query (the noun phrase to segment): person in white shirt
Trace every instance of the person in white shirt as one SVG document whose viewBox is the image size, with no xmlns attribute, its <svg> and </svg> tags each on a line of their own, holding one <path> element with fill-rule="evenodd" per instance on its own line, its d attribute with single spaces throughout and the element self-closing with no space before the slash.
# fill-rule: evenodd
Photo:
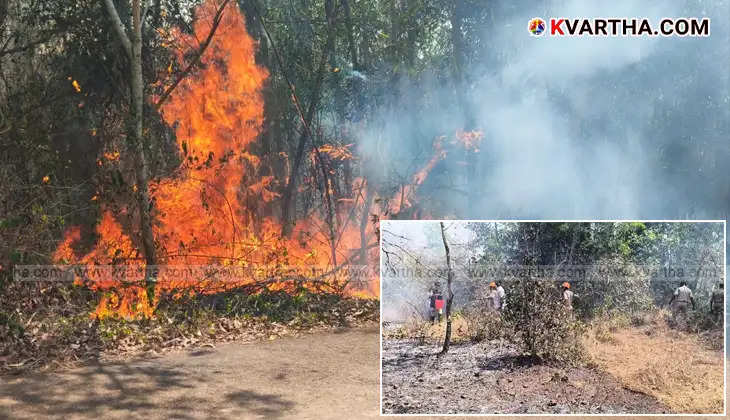
<svg viewBox="0 0 730 420">
<path fill-rule="evenodd" d="M 679 286 L 674 292 L 669 304 L 672 309 L 674 323 L 682 328 L 686 326 L 688 316 L 689 306 L 691 304 L 694 311 L 696 307 L 691 289 L 687 286 L 686 281 L 682 281 Z M 675 305 L 672 308 L 672 304 L 676 301 Z"/>
<path fill-rule="evenodd" d="M 506 293 L 504 289 L 501 284 L 501 281 L 496 281 L 497 288 L 496 289 L 500 299 L 501 307 L 500 305 L 500 310 L 503 311 L 506 307 Z"/>
<path fill-rule="evenodd" d="M 501 311 L 502 307 L 502 302 L 500 293 L 498 292 L 496 283 L 494 281 L 489 283 L 489 291 L 487 295 L 487 301 L 488 309 L 492 311 L 497 311 L 497 312 Z"/>
<path fill-rule="evenodd" d="M 573 311 L 573 300 L 575 296 L 575 294 L 570 290 L 570 286 L 571 287 L 569 282 L 564 282 L 562 283 L 563 291 L 563 301 L 566 307 L 569 311 Z"/>
</svg>

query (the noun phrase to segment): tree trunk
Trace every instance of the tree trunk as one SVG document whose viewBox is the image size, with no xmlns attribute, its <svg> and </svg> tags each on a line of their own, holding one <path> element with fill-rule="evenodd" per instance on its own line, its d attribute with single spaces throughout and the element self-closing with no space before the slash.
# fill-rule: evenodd
<svg viewBox="0 0 730 420">
<path fill-rule="evenodd" d="M 360 68 L 352 23 L 352 12 L 350 7 L 349 0 L 341 0 L 344 12 L 344 20 L 351 62 L 353 70 L 360 72 Z M 351 129 L 356 120 L 358 119 L 361 111 L 360 102 L 360 80 L 358 77 L 350 78 L 351 91 L 350 92 L 350 112 L 346 114 L 348 131 L 347 136 L 352 134 Z M 348 159 L 343 163 L 345 191 L 346 196 L 352 198 L 352 161 Z"/>
<path fill-rule="evenodd" d="M 340 0 L 344 10 L 345 23 L 346 31 L 352 64 L 354 70 L 360 70 L 358 61 L 357 52 L 354 36 L 352 24 L 352 14 L 351 9 L 349 4 L 349 0 Z"/>
<path fill-rule="evenodd" d="M 463 7 L 462 0 L 455 0 L 453 4 L 453 8 L 450 16 L 453 63 L 453 69 L 455 82 L 458 90 L 462 90 L 460 84 L 462 80 L 464 61 L 464 40 L 461 27 L 463 18 L 462 17 L 463 12 L 462 7 Z"/>
<path fill-rule="evenodd" d="M 369 213 L 374 197 L 374 188 L 368 184 L 365 185 L 366 191 L 366 196 L 363 205 L 363 211 L 361 216 L 360 227 L 360 264 L 364 265 L 368 265 L 367 252 L 368 242 L 366 233 L 368 220 L 369 220 Z"/>
<path fill-rule="evenodd" d="M 135 172 L 136 199 L 139 207 L 139 219 L 142 247 L 147 266 L 151 267 L 157 264 L 156 248 L 152 226 L 152 210 L 153 204 L 149 191 L 149 172 L 144 149 L 143 134 L 144 86 L 142 67 L 142 35 L 141 0 L 132 0 L 132 35 L 131 40 L 127 35 L 125 29 L 112 0 L 103 0 L 113 23 L 113 28 L 117 34 L 130 60 L 131 108 L 131 116 L 128 126 L 128 139 L 136 161 L 134 166 Z M 147 275 L 145 279 L 148 300 L 152 303 L 154 299 L 154 279 Z"/>
<path fill-rule="evenodd" d="M 292 205 L 296 203 L 296 198 L 297 178 L 304 154 L 304 151 L 307 141 L 311 135 L 309 128 L 314 115 L 315 110 L 320 100 L 320 94 L 323 83 L 329 52 L 333 47 L 336 33 L 335 23 L 335 8 L 332 0 L 327 0 L 325 6 L 328 24 L 328 31 L 324 49 L 322 51 L 317 77 L 310 101 L 306 116 L 303 122 L 304 128 L 300 137 L 288 182 L 282 197 L 282 236 L 289 236 L 292 230 L 293 226 L 291 214 L 292 209 Z M 327 193 L 328 185 L 325 177 L 324 184 L 325 192 Z"/>
<path fill-rule="evenodd" d="M 417 52 L 416 41 L 418 37 L 418 26 L 416 22 L 411 19 L 407 19 L 404 23 L 405 23 L 404 31 L 406 44 L 405 49 L 406 62 L 409 70 L 413 68 L 415 64 L 415 58 Z M 410 16 L 413 4 L 413 0 L 401 0 L 400 4 L 401 14 L 402 15 Z"/>
<path fill-rule="evenodd" d="M 157 264 L 157 258 L 152 223 L 153 223 L 151 213 L 153 205 L 149 192 L 149 172 L 144 147 L 143 128 L 144 88 L 142 65 L 142 28 L 140 0 L 133 0 L 133 25 L 131 75 L 132 103 L 132 127 L 131 138 L 137 159 L 135 169 L 140 219 L 140 227 L 143 249 L 147 266 L 151 267 Z M 147 275 L 145 279 L 148 299 L 151 305 L 154 299 L 154 279 Z"/>
<path fill-rule="evenodd" d="M 454 295 L 452 289 L 452 281 L 453 275 L 450 257 L 450 250 L 445 235 L 445 230 L 443 222 L 440 222 L 441 233 L 446 256 L 447 270 L 447 298 L 445 314 L 446 316 L 446 332 L 443 347 L 440 354 L 446 354 L 449 349 L 451 334 L 451 320 L 450 315 L 452 303 Z"/>
<path fill-rule="evenodd" d="M 465 43 L 462 29 L 465 7 L 463 0 L 455 0 L 453 4 L 450 17 L 453 64 L 453 76 L 455 93 L 465 121 L 462 130 L 471 132 L 475 127 L 466 87 L 466 81 L 464 76 L 465 56 Z M 467 193 L 467 200 L 466 213 L 462 214 L 462 218 L 473 218 L 481 207 L 478 181 L 482 178 L 478 172 L 478 166 L 477 152 L 466 147 L 464 153 L 465 169 L 464 173 Z"/>
</svg>

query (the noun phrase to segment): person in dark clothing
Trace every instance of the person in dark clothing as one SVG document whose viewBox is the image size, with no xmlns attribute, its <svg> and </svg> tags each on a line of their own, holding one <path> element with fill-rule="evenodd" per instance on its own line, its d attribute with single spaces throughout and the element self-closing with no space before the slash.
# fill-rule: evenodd
<svg viewBox="0 0 730 420">
<path fill-rule="evenodd" d="M 433 324 L 437 318 L 440 323 L 443 310 L 443 297 L 440 292 L 440 286 L 438 282 L 435 282 L 430 294 L 429 299 L 429 314 L 430 320 Z"/>
<path fill-rule="evenodd" d="M 722 321 L 724 312 L 724 283 L 720 282 L 717 288 L 713 291 L 710 302 L 710 312 L 714 321 L 715 322 Z"/>
</svg>

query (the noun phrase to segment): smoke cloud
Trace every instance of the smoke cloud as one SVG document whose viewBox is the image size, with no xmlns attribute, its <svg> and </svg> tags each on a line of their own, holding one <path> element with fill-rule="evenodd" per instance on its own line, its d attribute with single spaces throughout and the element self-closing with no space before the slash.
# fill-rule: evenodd
<svg viewBox="0 0 730 420">
<path fill-rule="evenodd" d="M 727 2 L 686 1 L 585 3 L 577 1 L 555 1 L 538 8 L 521 3 L 497 11 L 494 25 L 484 25 L 482 39 L 491 41 L 486 51 L 466 51 L 471 58 L 463 87 L 453 87 L 439 71 L 426 72 L 415 79 L 401 79 L 397 85 L 397 102 L 383 107 L 360 142 L 361 152 L 371 163 L 368 171 L 394 183 L 403 182 L 432 155 L 432 142 L 440 135 L 452 136 L 459 129 L 482 129 L 485 138 L 474 160 L 476 180 L 468 181 L 464 156 L 454 152 L 434 169 L 419 193 L 434 198 L 423 204 L 434 217 L 487 218 L 552 218 L 563 219 L 618 218 L 670 219 L 679 218 L 726 219 L 730 200 L 730 184 L 723 178 L 730 156 L 727 146 L 730 122 L 730 95 L 727 66 L 730 59 L 730 39 L 724 21 L 730 11 Z M 529 37 L 526 23 L 533 17 L 625 17 L 648 18 L 655 24 L 663 17 L 709 17 L 712 21 L 710 38 L 652 37 L 577 38 Z M 473 114 L 470 123 L 464 109 Z"/>
<path fill-rule="evenodd" d="M 470 178 L 466 154 L 451 150 L 449 156 L 437 165 L 419 191 L 419 203 L 433 218 L 506 219 L 727 219 L 730 212 L 730 183 L 726 177 L 730 161 L 730 71 L 730 33 L 725 22 L 730 14 L 728 1 L 584 2 L 574 0 L 549 2 L 537 7 L 524 1 L 496 6 L 480 37 L 489 44 L 467 51 L 469 67 L 464 69 L 464 86 L 454 86 L 443 68 L 425 72 L 415 78 L 400 78 L 395 86 L 395 102 L 381 106 L 358 144 L 374 180 L 403 183 L 433 155 L 432 144 L 439 135 L 452 136 L 459 129 L 480 129 L 485 135 L 479 151 L 471 157 L 476 168 Z M 530 37 L 525 27 L 534 16 L 577 18 L 607 17 L 648 18 L 655 25 L 663 17 L 711 18 L 710 38 L 669 37 L 584 37 L 580 38 Z"/>
</svg>

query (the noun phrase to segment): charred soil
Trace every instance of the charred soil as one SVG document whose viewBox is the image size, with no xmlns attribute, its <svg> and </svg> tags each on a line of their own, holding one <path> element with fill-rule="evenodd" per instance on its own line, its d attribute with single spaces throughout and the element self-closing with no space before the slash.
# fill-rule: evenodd
<svg viewBox="0 0 730 420">
<path fill-rule="evenodd" d="M 499 341 L 453 344 L 446 355 L 438 357 L 439 345 L 408 339 L 384 338 L 382 348 L 383 414 L 403 413 L 444 414 L 462 413 L 466 414 L 571 413 L 669 413 L 670 409 L 651 396 L 630 390 L 605 372 L 587 366 L 569 367 L 551 366 L 521 355 L 513 348 Z"/>
</svg>

